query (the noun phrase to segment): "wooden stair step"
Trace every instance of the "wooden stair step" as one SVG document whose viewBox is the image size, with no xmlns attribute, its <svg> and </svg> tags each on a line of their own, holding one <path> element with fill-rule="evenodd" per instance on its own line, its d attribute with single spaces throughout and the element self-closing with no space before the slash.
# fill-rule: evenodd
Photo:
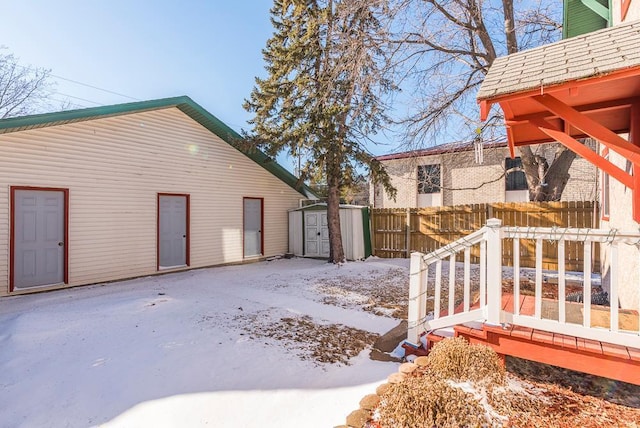
<svg viewBox="0 0 640 428">
<path fill-rule="evenodd" d="M 625 359 L 631 359 L 628 351 L 626 347 L 618 345 L 606 343 L 602 343 L 602 350 L 604 355 Z"/>
<path fill-rule="evenodd" d="M 528 340 L 531 340 L 532 335 L 534 330 L 531 328 L 514 325 L 511 331 L 511 336 L 518 337 Z"/>
<path fill-rule="evenodd" d="M 466 335 L 475 337 L 483 339 L 487 338 L 486 332 L 482 329 L 478 329 L 468 326 L 463 325 L 459 325 L 454 327 L 454 331 L 456 332 L 456 336 L 461 335 Z"/>
<path fill-rule="evenodd" d="M 596 354 L 602 354 L 602 347 L 601 342 L 593 340 L 580 338 L 576 338 L 577 349 L 581 351 L 588 352 Z"/>
<path fill-rule="evenodd" d="M 628 351 L 630 356 L 630 359 L 636 361 L 640 361 L 640 349 L 631 348 L 627 348 Z"/>
</svg>

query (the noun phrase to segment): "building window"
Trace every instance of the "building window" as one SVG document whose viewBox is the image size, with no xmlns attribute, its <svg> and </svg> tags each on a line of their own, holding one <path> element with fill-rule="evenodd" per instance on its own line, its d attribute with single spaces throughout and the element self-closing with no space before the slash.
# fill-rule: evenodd
<svg viewBox="0 0 640 428">
<path fill-rule="evenodd" d="M 417 174 L 418 178 L 418 193 L 422 194 L 439 193 L 441 189 L 441 169 L 439 164 L 433 164 L 429 165 L 419 165 Z"/>
<path fill-rule="evenodd" d="M 525 172 L 522 169 L 522 162 L 520 157 L 515 158 L 506 158 L 505 163 L 506 179 L 505 177 L 506 189 L 507 191 L 518 190 L 527 190 L 528 188 Z"/>
</svg>

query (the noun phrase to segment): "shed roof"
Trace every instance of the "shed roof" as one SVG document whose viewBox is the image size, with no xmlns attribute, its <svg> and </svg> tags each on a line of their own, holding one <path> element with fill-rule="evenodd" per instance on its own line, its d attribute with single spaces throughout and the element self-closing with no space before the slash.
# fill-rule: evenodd
<svg viewBox="0 0 640 428">
<path fill-rule="evenodd" d="M 305 211 L 312 211 L 327 210 L 327 203 L 323 202 L 319 202 L 321 203 L 316 203 L 309 205 L 288 210 L 290 212 Z M 341 209 L 353 209 L 360 210 L 368 207 L 366 206 L 347 204 L 340 204 L 339 207 Z"/>
<path fill-rule="evenodd" d="M 634 21 L 535 48 L 498 58 L 493 63 L 480 88 L 477 96 L 478 100 L 492 99 L 501 96 L 583 79 L 596 77 L 626 69 L 640 67 L 640 21 Z"/>
<path fill-rule="evenodd" d="M 312 190 L 274 160 L 259 150 L 246 148 L 240 143 L 244 140 L 239 134 L 195 102 L 188 96 L 176 97 L 113 105 L 18 117 L 0 120 L 0 134 L 15 132 L 116 116 L 175 107 L 230 145 L 251 159 L 263 168 L 306 197 L 313 199 L 317 198 Z"/>
</svg>

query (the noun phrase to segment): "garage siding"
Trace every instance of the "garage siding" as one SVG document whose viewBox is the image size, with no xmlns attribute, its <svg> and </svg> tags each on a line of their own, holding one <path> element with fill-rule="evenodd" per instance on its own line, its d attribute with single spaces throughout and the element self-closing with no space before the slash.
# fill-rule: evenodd
<svg viewBox="0 0 640 428">
<path fill-rule="evenodd" d="M 9 186 L 31 186 L 68 188 L 70 193 L 69 216 L 69 285 L 78 285 L 156 273 L 156 231 L 157 193 L 185 193 L 190 195 L 191 213 L 191 267 L 197 267 L 242 261 L 243 197 L 264 197 L 264 251 L 266 256 L 287 252 L 287 210 L 297 207 L 301 195 L 176 108 L 163 109 L 0 135 L 0 295 L 8 293 L 9 235 Z"/>
</svg>

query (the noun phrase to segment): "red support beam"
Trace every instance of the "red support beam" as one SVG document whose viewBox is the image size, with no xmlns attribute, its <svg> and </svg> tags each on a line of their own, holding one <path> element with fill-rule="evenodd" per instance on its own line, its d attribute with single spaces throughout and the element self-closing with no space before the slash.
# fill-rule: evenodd
<svg viewBox="0 0 640 428">
<path fill-rule="evenodd" d="M 479 102 L 480 106 L 480 120 L 484 122 L 487 119 L 488 115 L 491 105 L 488 101 L 484 100 Z"/>
<path fill-rule="evenodd" d="M 621 9 L 621 21 L 625 21 L 629 9 L 630 3 L 631 5 L 631 0 L 622 0 Z"/>
<path fill-rule="evenodd" d="M 599 141 L 626 158 L 635 164 L 640 164 L 640 147 L 634 145 L 599 123 L 582 114 L 577 110 L 567 105 L 551 95 L 545 94 L 530 97 L 549 111 L 555 114 L 576 128 L 581 130 L 586 134 Z"/>
<path fill-rule="evenodd" d="M 590 162 L 631 189 L 635 189 L 635 182 L 633 177 L 623 170 L 590 149 L 572 137 L 558 129 L 553 125 L 543 119 L 531 119 L 530 123 L 540 129 L 540 130 Z"/>
<path fill-rule="evenodd" d="M 509 126 L 507 124 L 506 128 L 508 145 L 511 158 L 513 159 L 516 157 L 515 154 L 515 147 L 514 142 L 513 129 Z"/>
<path fill-rule="evenodd" d="M 620 110 L 630 109 L 633 104 L 637 102 L 637 98 L 626 98 L 621 100 L 620 99 L 576 106 L 572 107 L 579 112 L 584 113 L 599 113 Z M 540 112 L 517 116 L 514 115 L 504 122 L 509 125 L 516 125 L 528 122 L 531 119 L 543 118 L 548 120 L 560 118 L 558 116 L 550 113 L 550 112 L 546 110 Z M 500 106 L 507 105 L 509 103 L 504 103 Z"/>
</svg>

